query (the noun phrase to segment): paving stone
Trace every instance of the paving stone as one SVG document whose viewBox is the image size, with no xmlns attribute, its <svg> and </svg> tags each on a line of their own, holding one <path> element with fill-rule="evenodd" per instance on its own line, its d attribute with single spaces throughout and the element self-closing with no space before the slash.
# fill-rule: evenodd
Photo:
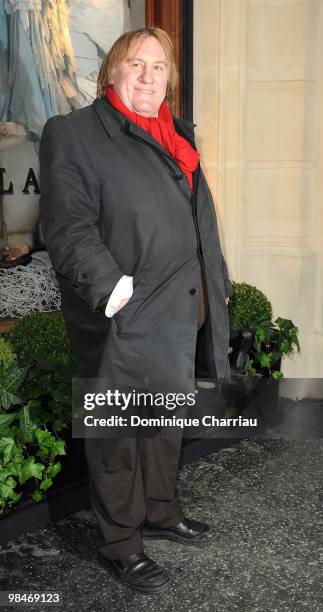
<svg viewBox="0 0 323 612">
<path fill-rule="evenodd" d="M 323 612 L 322 576 L 323 556 L 322 527 L 322 482 L 323 448 L 322 439 L 256 439 L 241 441 L 180 469 L 178 476 L 178 491 L 185 513 L 189 516 L 208 521 L 218 533 L 215 541 L 206 548 L 194 548 L 162 540 L 146 542 L 146 552 L 167 569 L 172 581 L 172 587 L 160 595 L 150 596 L 139 594 L 115 582 L 97 562 L 95 544 L 96 525 L 92 510 L 82 510 L 74 515 L 12 541 L 0 548 L 0 585 L 2 590 L 61 590 L 64 596 L 64 610 L 83 612 L 146 612 L 174 611 L 193 612 L 203 611 L 220 612 Z"/>
</svg>

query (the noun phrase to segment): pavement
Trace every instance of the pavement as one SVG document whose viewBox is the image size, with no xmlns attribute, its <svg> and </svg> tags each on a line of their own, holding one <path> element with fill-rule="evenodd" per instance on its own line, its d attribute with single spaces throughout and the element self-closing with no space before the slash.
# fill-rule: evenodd
<svg viewBox="0 0 323 612">
<path fill-rule="evenodd" d="M 265 438 L 244 439 L 179 469 L 177 483 L 178 493 L 186 515 L 210 523 L 216 531 L 216 538 L 208 547 L 200 548 L 185 546 L 164 540 L 146 542 L 145 551 L 169 572 L 172 587 L 161 594 L 152 596 L 140 594 L 114 581 L 97 562 L 95 544 L 96 524 L 92 511 L 88 509 L 11 541 L 0 548 L 0 589 L 16 591 L 60 591 L 64 599 L 63 610 L 82 612 L 174 612 L 180 610 L 184 612 L 210 611 L 215 612 L 323 612 L 322 569 L 323 564 L 322 517 L 322 483 L 323 449 L 322 438 L 297 439 Z M 0 607 L 5 612 L 12 609 L 47 610 L 47 605 L 29 606 L 23 605 Z"/>
</svg>

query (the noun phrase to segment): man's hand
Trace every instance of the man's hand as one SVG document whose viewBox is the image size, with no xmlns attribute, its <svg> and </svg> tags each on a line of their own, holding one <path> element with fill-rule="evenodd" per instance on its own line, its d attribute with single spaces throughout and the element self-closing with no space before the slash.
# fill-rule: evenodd
<svg viewBox="0 0 323 612">
<path fill-rule="evenodd" d="M 115 314 L 121 310 L 128 302 L 130 298 L 126 299 L 122 299 L 119 303 L 119 305 L 117 309 Z"/>
<path fill-rule="evenodd" d="M 226 305 L 228 305 L 230 298 L 228 297 L 225 298 Z"/>
</svg>

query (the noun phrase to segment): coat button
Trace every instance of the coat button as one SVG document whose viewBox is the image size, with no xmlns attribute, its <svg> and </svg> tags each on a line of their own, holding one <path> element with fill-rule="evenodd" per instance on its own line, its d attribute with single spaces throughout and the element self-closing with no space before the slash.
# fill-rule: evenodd
<svg viewBox="0 0 323 612">
<path fill-rule="evenodd" d="M 83 279 L 87 279 L 88 277 L 88 273 L 82 273 L 82 277 Z"/>
<path fill-rule="evenodd" d="M 194 288 L 192 288 L 189 290 L 189 294 L 192 295 L 196 294 L 196 289 Z"/>
<path fill-rule="evenodd" d="M 175 175 L 175 179 L 178 180 L 179 180 L 183 179 L 184 175 L 182 172 L 177 172 Z"/>
</svg>

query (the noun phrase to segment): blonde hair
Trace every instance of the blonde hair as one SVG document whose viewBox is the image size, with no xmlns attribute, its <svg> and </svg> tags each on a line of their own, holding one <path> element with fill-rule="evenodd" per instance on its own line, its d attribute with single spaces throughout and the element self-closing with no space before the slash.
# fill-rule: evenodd
<svg viewBox="0 0 323 612">
<path fill-rule="evenodd" d="M 129 55 L 129 53 L 135 45 L 139 39 L 147 38 L 151 36 L 157 39 L 164 51 L 167 60 L 169 64 L 169 75 L 165 99 L 168 104 L 172 104 L 174 100 L 177 81 L 177 71 L 175 61 L 173 46 L 169 35 L 163 30 L 159 28 L 144 28 L 126 32 L 119 37 L 115 42 L 103 60 L 99 71 L 97 83 L 97 96 L 102 98 L 105 94 L 105 90 L 108 83 L 114 79 L 119 66 Z"/>
</svg>

